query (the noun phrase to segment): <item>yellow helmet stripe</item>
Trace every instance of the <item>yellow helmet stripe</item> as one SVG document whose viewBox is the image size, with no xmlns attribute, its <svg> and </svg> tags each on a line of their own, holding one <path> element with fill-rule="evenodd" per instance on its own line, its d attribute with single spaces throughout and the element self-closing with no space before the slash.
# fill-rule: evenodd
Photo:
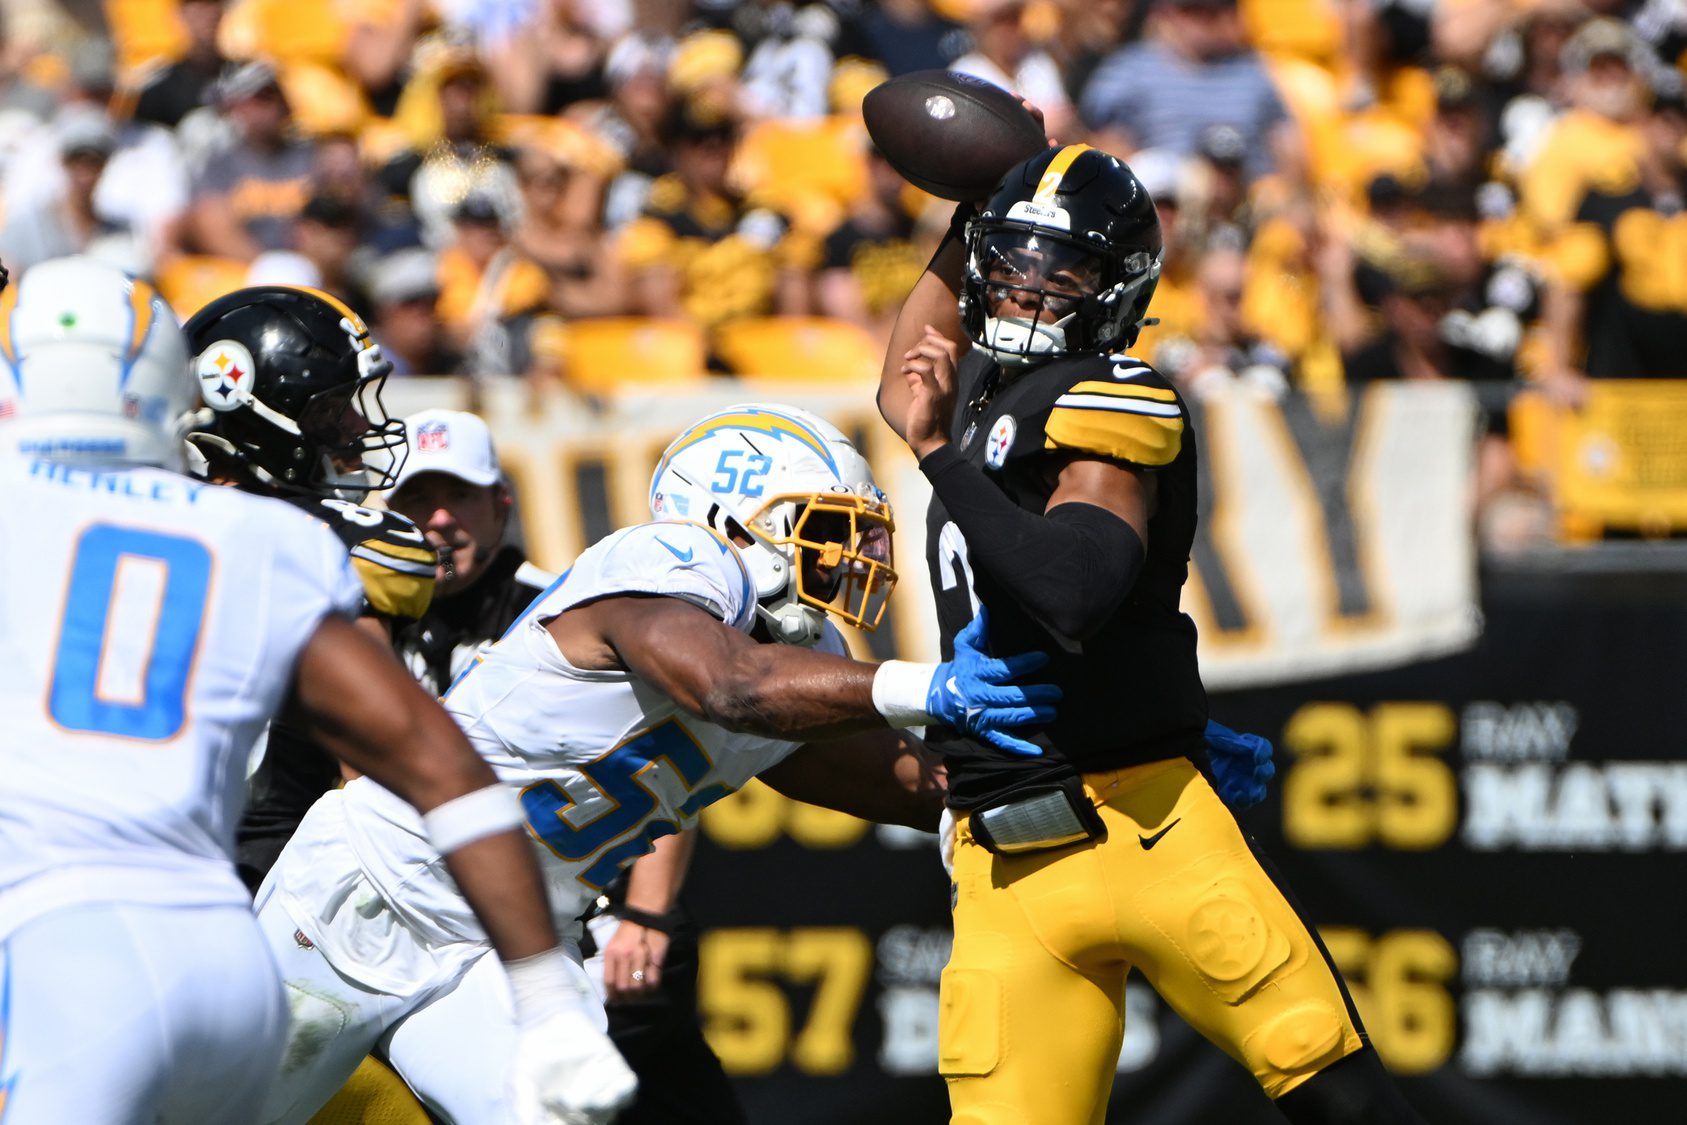
<svg viewBox="0 0 1687 1125">
<path fill-rule="evenodd" d="M 1061 148 L 1047 166 L 1032 197 L 1033 201 L 1041 203 L 1048 203 L 1052 202 L 1066 173 L 1079 156 L 1086 152 L 1094 150 L 1089 146 L 1081 143 L 1068 145 Z"/>
<path fill-rule="evenodd" d="M 307 286 L 285 286 L 311 295 L 323 301 L 329 305 L 351 324 L 364 339 L 362 347 L 367 348 L 370 344 L 368 328 L 359 315 L 341 300 L 331 293 Z"/>
<path fill-rule="evenodd" d="M 16 367 L 17 359 L 12 330 L 12 320 L 18 298 L 17 282 L 12 282 L 0 296 L 0 353 L 10 366 Z"/>
<path fill-rule="evenodd" d="M 125 351 L 124 363 L 125 377 L 129 368 L 137 359 L 151 329 L 156 315 L 154 300 L 158 295 L 153 286 L 144 280 L 134 279 L 130 283 L 129 294 L 131 317 L 131 329 L 129 342 Z"/>
</svg>

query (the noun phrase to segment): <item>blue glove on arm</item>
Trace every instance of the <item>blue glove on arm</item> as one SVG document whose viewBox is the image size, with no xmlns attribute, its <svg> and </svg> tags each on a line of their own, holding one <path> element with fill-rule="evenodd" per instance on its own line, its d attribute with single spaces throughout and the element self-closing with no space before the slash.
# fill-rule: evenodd
<svg viewBox="0 0 1687 1125">
<path fill-rule="evenodd" d="M 1033 652 L 1000 659 L 989 657 L 984 647 L 987 634 L 986 616 L 983 610 L 955 639 L 955 656 L 949 661 L 935 665 L 886 661 L 875 676 L 873 691 L 875 705 L 893 726 L 907 726 L 939 721 L 972 734 L 995 748 L 1021 756 L 1039 756 L 1043 751 L 1035 745 L 1006 733 L 1007 728 L 1051 722 L 1062 690 L 1055 684 L 1020 685 L 1012 682 L 1043 667 L 1049 661 L 1045 653 Z"/>
<path fill-rule="evenodd" d="M 1269 740 L 1260 735 L 1237 732 L 1216 722 L 1209 721 L 1204 732 L 1217 793 L 1227 806 L 1234 811 L 1241 811 L 1260 803 L 1266 797 L 1269 781 L 1274 777 L 1273 746 Z"/>
</svg>

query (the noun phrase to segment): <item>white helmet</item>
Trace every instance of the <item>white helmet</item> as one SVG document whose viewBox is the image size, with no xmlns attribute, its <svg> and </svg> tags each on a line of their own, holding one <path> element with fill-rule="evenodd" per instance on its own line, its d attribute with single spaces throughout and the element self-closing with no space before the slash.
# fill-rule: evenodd
<svg viewBox="0 0 1687 1125">
<path fill-rule="evenodd" d="M 650 507 L 655 517 L 687 519 L 707 524 L 725 536 L 751 540 L 741 551 L 757 589 L 758 613 L 778 642 L 811 645 L 819 639 L 828 610 L 847 623 L 869 630 L 878 626 L 897 576 L 891 566 L 892 513 L 864 458 L 838 429 L 809 412 L 776 404 L 747 404 L 727 408 L 696 422 L 671 443 L 660 459 L 651 484 Z"/>
<path fill-rule="evenodd" d="M 183 337 L 173 313 L 151 285 L 91 257 L 70 257 L 38 263 L 0 297 L 0 448 L 24 455 L 102 464 L 141 464 L 180 468 L 185 420 L 197 393 Z"/>
</svg>

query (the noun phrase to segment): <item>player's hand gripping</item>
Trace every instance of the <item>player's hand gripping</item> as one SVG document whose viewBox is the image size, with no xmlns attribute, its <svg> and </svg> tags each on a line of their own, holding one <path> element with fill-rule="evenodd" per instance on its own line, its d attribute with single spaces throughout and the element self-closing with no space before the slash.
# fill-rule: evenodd
<svg viewBox="0 0 1687 1125">
<path fill-rule="evenodd" d="M 521 1125 L 607 1125 L 633 1100 L 638 1080 L 609 1038 L 584 1012 L 565 1009 L 521 1028 L 512 1069 L 514 1104 Z"/>
<path fill-rule="evenodd" d="M 1061 689 L 1055 684 L 1024 684 L 1015 682 L 1047 665 L 1047 654 L 1033 651 L 996 660 L 987 654 L 987 613 L 981 606 L 976 618 L 956 636 L 954 658 L 937 666 L 927 693 L 926 712 L 957 728 L 965 730 L 995 748 L 1021 756 L 1041 756 L 1042 750 L 1034 744 L 1006 733 L 1008 728 L 1051 722 L 1055 715 L 1054 705 L 1061 697 Z"/>
<path fill-rule="evenodd" d="M 1257 804 L 1266 797 L 1269 782 L 1275 775 L 1272 743 L 1263 736 L 1235 731 L 1216 722 L 1208 721 L 1204 736 L 1209 750 L 1208 758 L 1214 777 L 1216 792 L 1231 810 L 1240 811 Z"/>
<path fill-rule="evenodd" d="M 920 341 L 904 355 L 901 369 L 911 395 L 905 418 L 905 439 L 915 455 L 922 458 L 949 441 L 949 428 L 954 415 L 956 388 L 957 345 L 928 323 Z"/>
</svg>

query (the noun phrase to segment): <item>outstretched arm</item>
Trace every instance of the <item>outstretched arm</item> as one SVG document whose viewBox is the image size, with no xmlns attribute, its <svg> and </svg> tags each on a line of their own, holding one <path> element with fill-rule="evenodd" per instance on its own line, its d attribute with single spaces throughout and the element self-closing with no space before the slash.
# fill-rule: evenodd
<svg viewBox="0 0 1687 1125">
<path fill-rule="evenodd" d="M 903 374 L 903 364 L 907 354 L 919 344 L 930 325 L 962 351 L 970 346 L 962 329 L 958 305 L 965 255 L 964 243 L 953 228 L 903 303 L 891 333 L 882 370 L 877 402 L 882 416 L 899 437 L 907 437 L 907 415 L 911 394 Z"/>
<path fill-rule="evenodd" d="M 759 776 L 784 796 L 879 823 L 899 824 L 927 831 L 935 831 L 946 793 L 946 777 L 941 761 L 918 740 L 905 732 L 884 731 L 806 745 Z"/>
<path fill-rule="evenodd" d="M 1047 659 L 1038 653 L 996 660 L 985 655 L 983 619 L 957 636 L 955 659 L 938 666 L 897 661 L 874 665 L 796 646 L 759 643 L 686 600 L 665 596 L 622 595 L 570 608 L 547 625 L 562 654 L 578 668 L 627 670 L 670 698 L 682 710 L 729 730 L 795 742 L 807 742 L 869 731 L 945 721 L 1013 752 L 1035 754 L 1041 751 L 1004 733 L 1004 728 L 1050 720 L 1060 691 L 1051 684 L 1019 686 L 1010 682 L 1040 667 Z"/>
</svg>

